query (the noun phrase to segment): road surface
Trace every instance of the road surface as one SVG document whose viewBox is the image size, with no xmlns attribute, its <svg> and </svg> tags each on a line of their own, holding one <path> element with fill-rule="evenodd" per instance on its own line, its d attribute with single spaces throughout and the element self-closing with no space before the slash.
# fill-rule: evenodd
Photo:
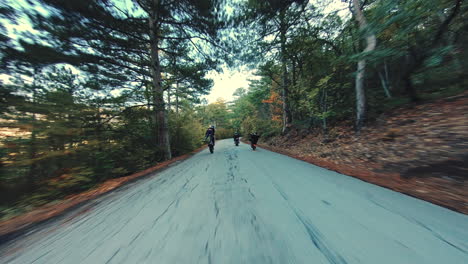
<svg viewBox="0 0 468 264">
<path fill-rule="evenodd" d="M 0 263 L 169 263 L 233 263 L 327 263 L 338 264 L 353 263 L 464 264 L 468 263 L 468 216 L 464 215 L 343 175 L 263 149 L 252 152 L 245 143 L 236 148 L 230 140 L 218 141 L 213 155 L 207 149 L 180 163 L 160 172 L 156 176 L 141 180 L 111 193 L 71 213 L 74 217 L 57 219 L 35 231 L 3 246 L 0 250 Z"/>
</svg>

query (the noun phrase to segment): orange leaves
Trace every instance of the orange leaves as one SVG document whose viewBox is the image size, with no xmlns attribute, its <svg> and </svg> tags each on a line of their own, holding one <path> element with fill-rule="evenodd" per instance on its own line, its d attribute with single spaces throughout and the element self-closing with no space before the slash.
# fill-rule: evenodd
<svg viewBox="0 0 468 264">
<path fill-rule="evenodd" d="M 281 122 L 282 120 L 282 107 L 281 109 L 282 101 L 280 95 L 275 91 L 272 89 L 270 92 L 270 96 L 267 100 L 262 100 L 262 103 L 265 103 L 270 104 L 271 118 L 271 120 L 277 122 Z"/>
<path fill-rule="evenodd" d="M 267 100 L 264 100 L 261 102 L 265 103 L 274 104 L 272 103 L 279 104 L 282 102 L 280 97 L 278 93 L 276 91 L 272 90 L 271 89 L 270 96 Z"/>
</svg>

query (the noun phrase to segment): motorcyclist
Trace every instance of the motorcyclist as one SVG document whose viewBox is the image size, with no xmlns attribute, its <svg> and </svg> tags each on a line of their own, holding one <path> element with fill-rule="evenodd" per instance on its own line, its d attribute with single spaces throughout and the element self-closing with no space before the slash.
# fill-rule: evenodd
<svg viewBox="0 0 468 264">
<path fill-rule="evenodd" d="M 208 138 L 208 137 L 210 138 L 210 142 L 212 142 L 213 147 L 215 144 L 215 128 L 212 124 L 207 130 L 205 134 L 205 142 Z"/>
<path fill-rule="evenodd" d="M 235 142 L 238 141 L 239 141 L 240 135 L 237 131 L 236 131 L 233 136 L 233 138 Z"/>
<path fill-rule="evenodd" d="M 260 136 L 260 135 L 257 134 L 257 132 L 254 132 L 249 135 L 249 140 L 251 143 L 252 144 L 257 144 L 258 140 Z"/>
</svg>

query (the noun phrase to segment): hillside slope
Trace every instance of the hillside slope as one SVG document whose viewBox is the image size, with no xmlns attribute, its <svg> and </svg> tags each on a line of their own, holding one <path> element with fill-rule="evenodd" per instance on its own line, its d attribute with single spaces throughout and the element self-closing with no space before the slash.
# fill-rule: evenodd
<svg viewBox="0 0 468 264">
<path fill-rule="evenodd" d="M 454 210 L 468 214 L 468 91 L 458 95 L 422 104 L 401 107 L 383 116 L 363 130 L 360 136 L 355 135 L 350 127 L 341 127 L 331 130 L 327 137 L 320 133 L 313 133 L 309 131 L 296 129 L 291 131 L 288 135 L 270 139 L 262 145 L 268 148 L 376 184 L 447 207 Z"/>
</svg>

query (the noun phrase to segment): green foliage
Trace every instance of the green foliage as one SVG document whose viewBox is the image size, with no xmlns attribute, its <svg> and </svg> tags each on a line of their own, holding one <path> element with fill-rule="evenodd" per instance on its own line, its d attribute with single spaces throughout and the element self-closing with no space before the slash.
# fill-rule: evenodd
<svg viewBox="0 0 468 264">
<path fill-rule="evenodd" d="M 92 177 L 93 179 L 94 171 L 90 168 L 81 167 L 71 168 L 72 169 L 63 170 L 58 177 L 48 180 L 43 188 L 49 189 L 49 193 L 59 192 L 66 193 L 71 193 L 83 190 L 89 187 L 88 185 L 93 182 Z"/>
<path fill-rule="evenodd" d="M 271 96 L 272 90 L 272 80 L 268 75 L 257 80 L 251 80 L 249 91 L 244 91 L 241 93 L 236 92 L 237 99 L 234 102 L 230 108 L 232 117 L 231 120 L 234 130 L 238 131 L 245 137 L 247 137 L 249 133 L 256 132 L 262 135 L 263 139 L 276 135 L 281 131 L 281 122 L 278 116 L 278 111 L 274 112 L 279 106 L 278 97 Z M 273 94 L 277 95 L 276 91 L 273 91 Z"/>
<path fill-rule="evenodd" d="M 302 128 L 321 128 L 326 132 L 331 125 L 354 123 L 356 107 L 354 85 L 357 60 L 366 59 L 367 63 L 365 85 L 366 90 L 368 118 L 372 119 L 394 107 L 420 98 L 425 99 L 434 98 L 466 90 L 466 74 L 463 70 L 467 65 L 467 25 L 466 12 L 468 8 L 466 1 L 453 0 L 405 1 L 381 0 L 383 1 L 360 1 L 363 5 L 364 14 L 369 25 L 364 32 L 360 30 L 354 19 L 348 20 L 335 14 L 320 14 L 312 4 L 296 5 L 291 0 L 276 6 L 268 1 L 249 1 L 245 13 L 249 24 L 243 28 L 255 35 L 261 41 L 245 43 L 245 52 L 251 52 L 250 57 L 257 57 L 256 63 L 257 73 L 261 78 L 257 83 L 252 83 L 247 93 L 235 93 L 238 97 L 232 109 L 234 113 L 233 123 L 235 127 L 242 127 L 244 132 L 261 129 L 278 133 L 277 124 L 271 121 L 279 116 L 271 111 L 275 104 L 265 102 L 270 94 L 282 95 L 283 79 L 289 81 L 286 100 L 289 105 L 293 124 Z M 371 52 L 361 53 L 364 37 L 368 32 L 377 35 L 377 48 Z M 281 43 L 285 43 L 285 50 L 282 49 Z M 281 68 L 286 63 L 286 70 Z"/>
<path fill-rule="evenodd" d="M 184 154 L 193 150 L 201 146 L 202 144 L 201 140 L 204 136 L 205 130 L 206 130 L 199 121 L 198 117 L 195 111 L 187 105 L 188 106 L 177 114 L 173 112 L 170 115 L 170 131 L 172 136 L 171 139 L 172 144 L 171 145 L 173 155 L 179 155 Z"/>
<path fill-rule="evenodd" d="M 0 8 L 0 46 L 1 72 L 13 78 L 12 83 L 0 84 L 0 123 L 5 123 L 12 135 L 0 138 L 0 173 L 0 205 L 10 206 L 22 200 L 35 205 L 83 190 L 107 179 L 124 176 L 147 168 L 167 157 L 167 144 L 161 143 L 167 131 L 163 125 L 164 115 L 169 112 L 170 137 L 173 141 L 170 147 L 174 155 L 181 155 L 199 147 L 204 128 L 199 115 L 193 110 L 200 97 L 208 93 L 214 82 L 206 77 L 207 72 L 217 68 L 223 52 L 217 33 L 222 24 L 218 19 L 221 1 L 171 1 L 155 7 L 148 1 L 130 1 L 124 6 L 99 0 L 87 0 L 75 2 L 43 0 L 36 3 L 26 2 L 21 4 L 24 8 L 16 10 L 8 6 Z M 17 16 L 31 22 L 34 32 L 17 31 L 13 40 L 2 23 L 14 23 Z M 181 101 L 175 114 L 163 102 L 163 92 L 170 99 L 174 97 Z M 225 109 L 210 116 L 224 127 Z M 152 31 L 148 25 L 149 17 L 157 17 L 158 21 L 151 25 L 157 28 Z M 158 59 L 151 55 L 150 51 L 156 51 Z M 40 8 L 51 12 L 39 12 Z"/>
<path fill-rule="evenodd" d="M 221 127 L 221 128 L 216 129 L 216 139 L 218 140 L 223 139 L 232 138 L 235 131 L 231 128 L 225 128 Z"/>
<path fill-rule="evenodd" d="M 154 125 L 151 110 L 146 105 L 136 106 L 125 106 L 125 94 L 114 97 L 110 95 L 101 96 L 99 91 L 89 88 L 86 81 L 81 80 L 67 68 L 49 68 L 34 76 L 33 84 L 26 84 L 19 79 L 9 87 L 5 87 L 4 91 L 9 95 L 2 122 L 12 131 L 11 136 L 1 138 L 0 149 L 0 186 L 1 206 L 5 208 L 38 206 L 73 193 L 80 192 L 108 179 L 124 176 L 143 170 L 161 161 L 160 151 L 155 147 Z M 204 133 L 204 128 L 191 102 L 182 100 L 178 115 L 172 112 L 169 119 L 172 138 L 172 152 L 176 155 L 181 155 L 193 150 L 201 145 L 200 139 Z M 5 209 L 1 214 L 11 214 L 19 211 Z"/>
<path fill-rule="evenodd" d="M 203 117 L 202 123 L 207 127 L 210 125 L 214 125 L 215 127 L 226 128 L 230 127 L 230 125 L 228 121 L 228 116 L 229 114 L 227 110 L 227 106 L 225 100 L 220 98 L 215 102 L 206 106 L 201 109 L 203 114 L 202 119 Z"/>
</svg>

